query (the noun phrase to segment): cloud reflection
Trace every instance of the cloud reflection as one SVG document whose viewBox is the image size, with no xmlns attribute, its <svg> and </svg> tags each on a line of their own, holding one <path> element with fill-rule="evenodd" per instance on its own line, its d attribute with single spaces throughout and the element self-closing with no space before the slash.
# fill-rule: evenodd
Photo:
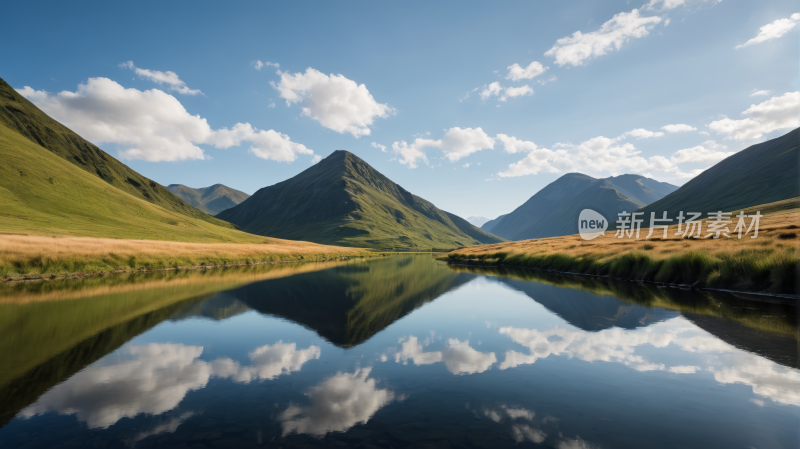
<svg viewBox="0 0 800 449">
<path fill-rule="evenodd" d="M 395 362 L 407 364 L 409 360 L 416 365 L 426 365 L 444 361 L 447 370 L 454 374 L 471 374 L 485 372 L 498 360 L 493 352 L 482 353 L 469 346 L 469 341 L 462 341 L 452 338 L 447 340 L 447 348 L 443 351 L 433 351 L 425 352 L 416 335 L 400 338 L 401 348 L 395 355 Z"/>
<path fill-rule="evenodd" d="M 273 379 L 280 375 L 298 371 L 305 362 L 320 355 L 320 348 L 314 345 L 299 351 L 294 344 L 279 343 L 262 346 L 249 353 L 253 364 L 249 366 L 241 366 L 231 359 L 223 358 L 208 362 L 199 359 L 204 347 L 165 343 L 153 343 L 142 346 L 132 346 L 119 351 L 125 359 L 110 365 L 93 365 L 46 392 L 33 404 L 21 411 L 20 415 L 27 418 L 52 411 L 62 414 L 74 414 L 90 428 L 107 428 L 126 416 L 131 418 L 141 413 L 157 415 L 176 408 L 188 392 L 205 387 L 211 377 L 232 378 L 239 382 L 249 382 L 255 379 Z M 181 422 L 175 422 L 176 429 Z"/>
<path fill-rule="evenodd" d="M 282 423 L 283 436 L 293 432 L 308 434 L 321 437 L 330 432 L 345 431 L 359 423 L 365 423 L 381 408 L 394 399 L 394 393 L 387 389 L 378 389 L 376 380 L 368 377 L 372 368 L 361 368 L 352 373 L 338 373 L 319 384 L 306 393 L 312 404 L 306 407 L 291 405 L 277 417 Z"/>
</svg>

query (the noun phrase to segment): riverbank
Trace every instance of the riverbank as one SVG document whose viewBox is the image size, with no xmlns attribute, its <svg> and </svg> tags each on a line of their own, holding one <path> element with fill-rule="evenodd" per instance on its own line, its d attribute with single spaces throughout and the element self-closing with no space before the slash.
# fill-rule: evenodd
<svg viewBox="0 0 800 449">
<path fill-rule="evenodd" d="M 797 271 L 800 258 L 798 228 L 800 214 L 796 209 L 764 215 L 761 219 L 758 237 L 708 239 L 683 239 L 675 235 L 678 226 L 670 226 L 666 239 L 658 238 L 645 239 L 648 230 L 644 228 L 640 238 L 616 238 L 613 231 L 588 242 L 577 235 L 565 236 L 462 248 L 448 253 L 443 259 L 453 263 L 538 269 L 566 273 L 600 276 L 618 279 L 661 283 L 703 288 L 727 289 L 744 292 L 764 292 L 780 294 L 796 294 Z M 659 230 L 654 235 L 662 236 L 663 231 Z"/>
<path fill-rule="evenodd" d="M 11 281 L 92 276 L 109 273 L 150 271 L 239 266 L 291 262 L 316 262 L 368 257 L 378 257 L 384 255 L 361 248 L 349 248 L 270 238 L 263 238 L 263 243 L 192 243 L 167 241 L 95 238 L 87 237 L 0 235 L 0 281 Z"/>
</svg>

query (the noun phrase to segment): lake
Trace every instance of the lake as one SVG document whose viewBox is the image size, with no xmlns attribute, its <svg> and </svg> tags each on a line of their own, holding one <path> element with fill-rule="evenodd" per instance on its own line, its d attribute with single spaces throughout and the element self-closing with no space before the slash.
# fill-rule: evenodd
<svg viewBox="0 0 800 449">
<path fill-rule="evenodd" d="M 97 447 L 182 447 L 205 448 L 284 447 L 445 448 L 455 447 L 650 448 L 800 448 L 800 378 L 796 306 L 792 301 L 668 288 L 541 272 L 449 266 L 426 255 L 403 255 L 373 260 L 157 273 L 9 285 L 0 290 L 0 448 Z"/>
</svg>

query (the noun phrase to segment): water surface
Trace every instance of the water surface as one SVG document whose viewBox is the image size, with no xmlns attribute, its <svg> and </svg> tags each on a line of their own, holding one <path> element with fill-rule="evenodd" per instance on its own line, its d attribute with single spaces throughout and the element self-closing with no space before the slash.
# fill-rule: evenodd
<svg viewBox="0 0 800 449">
<path fill-rule="evenodd" d="M 406 447 L 552 447 L 556 448 L 677 447 L 797 448 L 800 444 L 800 371 L 798 367 L 796 306 L 732 296 L 518 271 L 450 267 L 425 255 L 405 255 L 377 260 L 145 275 L 13 286 L 0 291 L 0 357 L 0 447 Z"/>
</svg>

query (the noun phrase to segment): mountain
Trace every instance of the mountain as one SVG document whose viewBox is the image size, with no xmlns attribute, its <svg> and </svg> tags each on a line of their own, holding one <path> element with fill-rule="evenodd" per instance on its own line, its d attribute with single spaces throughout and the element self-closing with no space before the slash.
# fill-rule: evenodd
<svg viewBox="0 0 800 449">
<path fill-rule="evenodd" d="M 431 248 L 450 248 L 487 243 L 496 243 L 504 240 L 474 226 L 461 218 L 441 210 L 429 202 L 410 193 L 384 176 L 358 157 L 346 151 L 337 151 L 291 179 L 261 189 L 240 204 L 219 213 L 217 217 L 235 224 L 247 232 L 274 237 L 346 246 L 427 250 Z"/>
<path fill-rule="evenodd" d="M 221 221 L 189 205 L 176 196 L 165 187 L 139 174 L 47 115 L 18 93 L 8 84 L 0 78 L 0 124 L 31 142 L 43 148 L 87 173 L 104 181 L 109 185 L 140 199 L 186 216 L 200 219 L 216 225 L 232 228 L 230 224 Z"/>
<path fill-rule="evenodd" d="M 480 228 L 488 232 L 492 232 L 492 230 L 504 217 L 508 215 L 509 214 L 503 214 L 492 220 L 490 220 L 485 223 Z"/>
<path fill-rule="evenodd" d="M 752 206 L 800 197 L 800 127 L 782 136 L 759 144 L 753 145 L 727 158 L 701 173 L 674 192 L 640 210 L 649 221 L 650 212 L 655 212 L 658 217 L 666 210 L 669 218 L 674 218 L 680 211 L 708 213 L 714 211 L 736 211 Z"/>
<path fill-rule="evenodd" d="M 230 208 L 240 203 L 250 196 L 245 193 L 220 184 L 218 184 L 208 187 L 195 189 L 179 184 L 170 184 L 168 189 L 186 202 L 204 212 L 213 215 Z"/>
<path fill-rule="evenodd" d="M 616 220 L 618 212 L 636 210 L 664 197 L 679 188 L 670 184 L 659 182 L 643 176 L 629 174 L 600 179 L 577 173 L 571 173 L 565 175 L 543 188 L 522 205 L 491 226 L 492 233 L 510 240 L 521 240 L 574 234 L 578 232 L 577 223 L 581 210 L 588 208 L 600 213 L 610 221 Z"/>
<path fill-rule="evenodd" d="M 471 216 L 466 219 L 466 220 L 476 227 L 482 227 L 486 222 L 490 221 L 490 219 L 486 217 L 480 216 Z"/>
</svg>

